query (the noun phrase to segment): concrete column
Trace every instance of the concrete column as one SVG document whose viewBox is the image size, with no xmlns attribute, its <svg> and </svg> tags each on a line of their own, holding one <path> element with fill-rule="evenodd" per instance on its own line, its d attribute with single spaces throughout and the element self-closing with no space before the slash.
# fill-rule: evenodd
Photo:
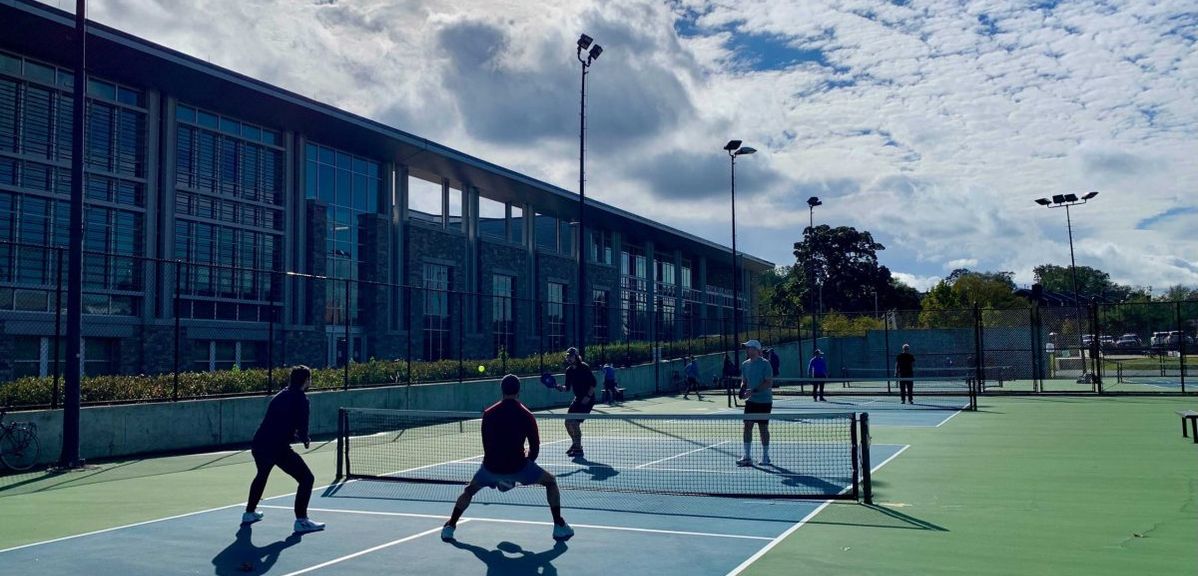
<svg viewBox="0 0 1198 576">
<path fill-rule="evenodd" d="M 649 318 L 647 334 L 650 342 L 656 342 L 657 338 L 657 314 L 656 291 L 656 269 L 654 243 L 651 241 L 645 241 L 645 256 L 647 263 L 647 286 L 648 314 Z"/>
<path fill-rule="evenodd" d="M 701 256 L 697 262 L 698 277 L 694 289 L 698 291 L 700 300 L 698 308 L 700 332 L 704 335 L 712 333 L 707 321 L 708 317 L 708 308 L 706 291 L 707 283 L 707 260 L 705 256 Z"/>
<path fill-rule="evenodd" d="M 683 316 L 684 300 L 682 278 L 682 250 L 674 250 L 674 256 L 675 280 L 674 284 L 675 300 L 673 333 L 673 340 L 680 340 L 683 336 L 683 323 L 681 319 Z"/>
</svg>

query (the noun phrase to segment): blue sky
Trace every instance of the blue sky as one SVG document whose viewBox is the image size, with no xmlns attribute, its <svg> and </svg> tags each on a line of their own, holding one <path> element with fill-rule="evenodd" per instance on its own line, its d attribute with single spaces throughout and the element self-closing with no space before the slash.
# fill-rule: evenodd
<svg viewBox="0 0 1198 576">
<path fill-rule="evenodd" d="M 577 66 L 571 46 L 584 30 L 606 49 L 590 75 L 587 195 L 726 244 L 730 240 L 725 142 L 736 137 L 760 152 L 738 162 L 738 245 L 753 254 L 786 265 L 808 219 L 806 197 L 823 197 L 816 222 L 870 230 L 887 248 L 880 259 L 906 281 L 923 290 L 956 267 L 1013 271 L 1019 283 L 1029 283 L 1035 265 L 1069 263 L 1064 212 L 1034 205 L 1035 197 L 1098 190 L 1096 200 L 1072 211 L 1078 263 L 1105 269 L 1119 282 L 1157 287 L 1198 282 L 1198 18 L 1192 0 L 1031 2 L 739 0 L 735 2 L 608 0 L 546 3 L 521 0 L 194 0 L 91 0 L 93 19 L 571 189 L 577 186 Z M 69 10 L 74 2 L 48 1 Z"/>
</svg>

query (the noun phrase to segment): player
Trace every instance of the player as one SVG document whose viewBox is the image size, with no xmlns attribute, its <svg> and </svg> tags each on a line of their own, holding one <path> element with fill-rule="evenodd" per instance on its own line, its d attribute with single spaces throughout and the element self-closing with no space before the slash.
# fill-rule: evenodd
<svg viewBox="0 0 1198 576">
<path fill-rule="evenodd" d="M 823 357 L 821 349 L 814 349 L 814 354 L 809 363 L 808 372 L 808 376 L 812 378 L 823 379 L 828 377 L 826 358 Z M 826 401 L 824 394 L 824 381 L 821 380 L 812 382 L 812 393 L 813 401 Z"/>
<path fill-rule="evenodd" d="M 686 388 L 684 394 L 684 399 L 689 399 L 689 393 L 693 390 L 696 394 L 698 398 L 701 402 L 702 398 L 699 388 L 699 368 L 696 360 L 693 355 L 688 358 L 688 362 L 684 369 L 686 380 Z"/>
<path fill-rule="evenodd" d="M 742 363 L 741 374 L 744 389 L 742 394 L 746 399 L 744 410 L 745 415 L 754 414 L 768 415 L 772 408 L 772 398 L 773 372 L 768 360 L 762 357 L 762 346 L 758 340 L 753 339 L 743 343 L 748 358 Z M 739 467 L 751 466 L 753 462 L 751 457 L 752 431 L 755 421 L 759 428 L 762 446 L 762 455 L 761 464 L 770 465 L 769 450 L 770 438 L 767 419 L 751 420 L 745 419 L 743 430 L 744 453 L 742 458 L 736 462 Z"/>
<path fill-rule="evenodd" d="M 289 445 L 297 439 L 303 443 L 305 449 L 310 447 L 309 428 L 309 401 L 305 393 L 311 383 L 311 369 L 302 365 L 292 368 L 289 377 L 289 385 L 273 397 L 269 404 L 265 415 L 253 439 L 251 451 L 258 471 L 251 484 L 249 498 L 241 520 L 244 525 L 260 521 L 264 514 L 255 510 L 262 496 L 270 473 L 275 465 L 294 478 L 299 485 L 294 498 L 294 533 L 303 533 L 323 530 L 326 524 L 312 521 L 308 518 L 307 509 L 314 482 L 314 476 L 303 460 Z"/>
<path fill-rule="evenodd" d="M 567 350 L 566 357 L 565 384 L 557 388 L 561 390 L 571 390 L 575 396 L 568 409 L 568 413 L 575 414 L 587 414 L 591 412 L 596 402 L 595 393 L 597 382 L 589 365 L 584 362 L 576 348 L 571 347 Z M 567 456 L 580 457 L 584 455 L 582 444 L 582 419 L 571 419 L 565 421 L 565 428 L 573 443 L 566 451 Z"/>
<path fill-rule="evenodd" d="M 536 464 L 540 446 L 539 432 L 535 417 L 519 400 L 520 378 L 509 373 L 501 381 L 502 400 L 485 409 L 482 419 L 481 430 L 484 451 L 483 462 L 454 505 L 451 517 L 441 530 L 441 538 L 445 543 L 454 541 L 457 523 L 475 495 L 483 488 L 495 488 L 505 493 L 517 484 L 526 485 L 536 484 L 545 487 L 547 500 L 554 523 L 552 535 L 555 540 L 565 542 L 575 534 L 560 514 L 560 491 L 554 476 Z M 527 453 L 524 447 L 527 440 Z"/>
<path fill-rule="evenodd" d="M 910 344 L 903 344 L 902 351 L 896 358 L 895 376 L 900 378 L 899 383 L 900 395 L 901 403 L 909 403 L 913 404 L 913 369 L 915 361 L 915 357 L 910 352 Z"/>
<path fill-rule="evenodd" d="M 609 406 L 614 405 L 617 399 L 618 393 L 618 385 L 616 371 L 610 362 L 603 364 L 602 370 L 604 375 L 603 392 L 603 396 Z"/>
</svg>

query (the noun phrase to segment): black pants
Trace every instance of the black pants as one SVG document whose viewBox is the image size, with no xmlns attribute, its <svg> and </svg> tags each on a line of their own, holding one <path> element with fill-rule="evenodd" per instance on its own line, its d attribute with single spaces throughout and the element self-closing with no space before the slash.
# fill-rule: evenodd
<svg viewBox="0 0 1198 576">
<path fill-rule="evenodd" d="M 901 401 L 909 401 L 913 403 L 913 381 L 909 380 L 900 380 L 899 383 L 900 395 Z"/>
<path fill-rule="evenodd" d="M 257 468 L 257 473 L 251 484 L 249 498 L 247 502 L 247 511 L 255 510 L 262 497 L 269 476 L 274 466 L 278 467 L 297 481 L 298 488 L 294 498 L 295 518 L 307 518 L 307 509 L 314 483 L 314 476 L 300 455 L 293 451 L 289 445 L 280 448 L 253 447 L 251 451 Z"/>
<path fill-rule="evenodd" d="M 813 382 L 812 385 L 812 396 L 813 400 L 824 400 L 824 390 L 825 382 Z"/>
<path fill-rule="evenodd" d="M 686 387 L 684 392 L 684 396 L 688 396 L 692 391 L 701 396 L 699 389 L 699 383 L 697 379 L 692 377 L 687 377 L 686 382 Z"/>
</svg>

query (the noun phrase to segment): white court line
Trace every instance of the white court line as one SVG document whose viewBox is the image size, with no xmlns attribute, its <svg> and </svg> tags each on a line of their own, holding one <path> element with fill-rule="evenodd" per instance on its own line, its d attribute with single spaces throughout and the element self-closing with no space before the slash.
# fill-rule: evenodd
<svg viewBox="0 0 1198 576">
<path fill-rule="evenodd" d="M 579 524 L 571 524 L 572 527 L 599 530 L 621 531 L 720 538 L 759 540 L 769 541 L 774 539 L 769 537 L 722 533 L 698 532 L 605 525 Z M 432 519 L 447 520 L 450 516 L 427 514 L 337 509 L 310 508 L 310 510 L 319 512 L 401 517 L 425 518 Z M 462 520 L 508 524 L 552 526 L 553 522 L 474 517 L 467 517 Z M 262 506 L 268 508 L 289 510 L 292 508 L 280 506 Z"/>
<path fill-rule="evenodd" d="M 134 523 L 78 534 L 37 542 L 30 543 L 0 550 L 0 554 L 45 544 L 49 544 L 68 540 L 110 532 L 123 529 L 146 525 L 211 512 L 232 508 L 243 505 L 244 504 L 231 504 L 224 506 L 218 507 L 156 519 Z"/>
<path fill-rule="evenodd" d="M 651 465 L 670 460 L 684 456 L 731 442 L 731 440 L 726 440 L 721 442 L 705 446 L 671 456 L 638 465 L 633 468 L 635 469 L 640 469 Z"/>
<path fill-rule="evenodd" d="M 965 409 L 963 408 L 956 411 L 944 419 L 939 423 L 934 426 L 936 429 L 940 427 L 959 414 Z"/>
<path fill-rule="evenodd" d="M 833 502 L 831 500 L 827 500 L 810 513 L 767 544 L 727 574 L 727 576 L 735 576 L 741 573 L 759 559 L 792 534 L 825 508 Z M 911 445 L 904 445 L 902 448 L 879 464 L 871 468 L 871 474 L 879 469 L 904 452 Z"/>
<path fill-rule="evenodd" d="M 310 572 L 386 548 L 435 533 L 440 531 L 443 527 L 438 527 L 389 542 L 331 560 L 297 571 L 286 574 L 283 576 L 296 576 Z M 460 523 L 468 522 L 469 520 L 463 519 Z"/>
</svg>

